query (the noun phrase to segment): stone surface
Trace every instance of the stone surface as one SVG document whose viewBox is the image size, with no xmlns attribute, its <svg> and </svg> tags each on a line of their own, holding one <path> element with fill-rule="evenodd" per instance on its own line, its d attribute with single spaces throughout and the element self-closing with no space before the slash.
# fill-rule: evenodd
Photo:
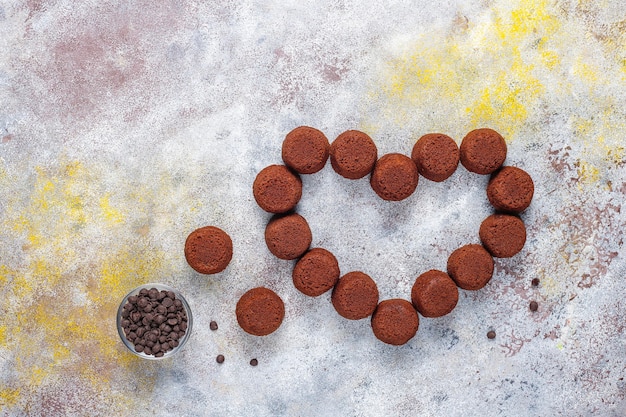
<svg viewBox="0 0 626 417">
<path fill-rule="evenodd" d="M 146 415 L 227 416 L 410 415 L 623 416 L 626 409 L 626 359 L 624 355 L 626 263 L 623 252 L 626 190 L 626 76 L 623 22 L 626 18 L 622 2 L 529 0 L 380 2 L 320 1 L 219 2 L 181 1 L 94 2 L 5 0 L 0 6 L 0 269 L 0 414 L 15 416 Z M 509 259 L 496 259 L 494 276 L 486 287 L 476 292 L 461 291 L 457 307 L 443 318 L 421 319 L 418 334 L 398 348 L 376 340 L 368 320 L 347 321 L 333 311 L 329 292 L 315 299 L 299 293 L 290 282 L 292 263 L 276 259 L 266 250 L 263 235 L 269 216 L 255 204 L 251 185 L 260 169 L 281 162 L 281 141 L 298 125 L 314 126 L 331 139 L 351 128 L 371 135 L 381 155 L 395 151 L 408 156 L 417 138 L 436 131 L 460 141 L 472 128 L 489 127 L 501 133 L 508 145 L 507 163 L 530 173 L 536 186 L 532 205 L 521 215 L 529 235 L 522 252 Z M 484 193 L 489 177 L 472 174 L 460 166 L 444 183 L 423 182 L 408 199 L 389 203 L 376 197 L 366 178 L 347 182 L 326 165 L 319 173 L 303 176 L 303 196 L 296 209 L 311 224 L 314 246 L 325 247 L 337 257 L 342 272 L 361 270 L 376 279 L 381 299 L 408 298 L 416 276 L 430 269 L 445 270 L 447 256 L 462 244 L 479 243 L 478 228 L 493 211 Z M 124 349 L 113 324 L 118 304 L 130 289 L 148 282 L 163 282 L 181 290 L 193 310 L 194 326 L 188 345 L 172 360 L 147 363 Z M 185 263 L 183 248 L 188 233 L 207 224 L 229 231 L 235 255 L 226 271 L 210 277 L 198 274 Z M 236 325 L 235 306 L 240 296 L 257 285 L 272 289 L 285 301 L 285 318 L 279 330 L 266 337 L 249 336 Z M 534 313 L 527 308 L 534 299 L 541 307 Z M 208 329 L 211 319 L 220 323 L 218 331 Z M 228 359 L 219 366 L 214 360 L 219 353 Z"/>
</svg>

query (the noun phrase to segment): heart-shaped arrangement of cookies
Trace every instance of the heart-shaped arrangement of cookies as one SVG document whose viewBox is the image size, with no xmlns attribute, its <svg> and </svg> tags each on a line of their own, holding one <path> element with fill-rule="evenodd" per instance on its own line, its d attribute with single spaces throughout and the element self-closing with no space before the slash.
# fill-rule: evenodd
<svg viewBox="0 0 626 417">
<path fill-rule="evenodd" d="M 507 154 L 506 142 L 498 132 L 486 128 L 473 130 L 464 137 L 460 147 L 448 136 L 436 133 L 424 135 L 415 144 L 410 157 L 395 152 L 379 157 L 376 145 L 366 133 L 352 129 L 341 134 L 330 144 L 323 132 L 311 127 L 301 126 L 288 133 L 282 145 L 283 165 L 270 165 L 259 172 L 253 184 L 254 199 L 262 209 L 275 215 L 266 226 L 265 239 L 270 252 L 282 260 L 297 260 L 292 273 L 294 286 L 306 296 L 317 297 L 332 289 L 331 301 L 336 311 L 345 318 L 355 320 L 371 317 L 372 330 L 378 339 L 392 345 L 404 345 L 417 333 L 420 316 L 431 318 L 440 317 L 454 310 L 459 296 L 458 288 L 465 290 L 480 290 L 490 281 L 494 270 L 494 257 L 505 258 L 515 256 L 523 247 L 526 240 L 525 225 L 518 215 L 530 205 L 534 192 L 534 184 L 528 173 L 516 167 L 503 165 Z M 482 222 L 479 230 L 480 244 L 468 244 L 453 251 L 447 260 L 447 271 L 429 270 L 420 274 L 413 285 L 409 300 L 391 299 L 380 301 L 377 285 L 371 277 L 360 271 L 352 271 L 341 276 L 338 261 L 332 253 L 323 248 L 311 248 L 312 234 L 306 219 L 293 211 L 303 195 L 300 175 L 314 174 L 324 167 L 329 157 L 333 170 L 346 179 L 357 180 L 369 176 L 371 187 L 380 198 L 390 201 L 399 201 L 407 198 L 416 190 L 420 176 L 439 183 L 450 177 L 461 163 L 468 171 L 482 175 L 491 175 L 486 191 L 488 199 L 496 211 Z M 284 316 L 284 305 L 281 298 L 269 288 L 260 287 L 249 290 L 241 297 L 236 307 L 237 320 L 244 331 L 258 336 L 270 334 L 279 327 Z M 185 254 L 190 265 L 199 272 L 212 273 L 223 270 L 232 256 L 232 243 L 226 234 L 219 229 L 209 226 L 193 232 L 186 241 Z"/>
</svg>

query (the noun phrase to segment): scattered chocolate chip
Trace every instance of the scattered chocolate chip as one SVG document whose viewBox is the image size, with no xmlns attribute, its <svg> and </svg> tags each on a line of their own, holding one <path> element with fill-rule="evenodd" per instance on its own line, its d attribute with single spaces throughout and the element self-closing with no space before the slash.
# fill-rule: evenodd
<svg viewBox="0 0 626 417">
<path fill-rule="evenodd" d="M 532 286 L 538 287 L 537 286 L 539 285 L 540 281 L 538 278 L 533 278 L 531 282 Z"/>
<path fill-rule="evenodd" d="M 216 362 L 220 364 L 223 363 L 225 359 L 224 355 L 220 354 L 216 356 Z"/>
<path fill-rule="evenodd" d="M 487 337 L 489 339 L 493 339 L 497 336 L 496 335 L 495 331 L 491 330 L 489 332 L 488 330 Z"/>
<path fill-rule="evenodd" d="M 531 301 L 529 307 L 532 312 L 537 311 L 538 307 L 538 303 L 535 301 Z"/>
<path fill-rule="evenodd" d="M 250 365 L 253 366 L 257 366 L 258 364 L 258 360 L 255 358 L 250 360 Z"/>
<path fill-rule="evenodd" d="M 214 331 L 218 329 L 218 325 L 216 321 L 211 321 L 209 326 L 210 328 L 210 330 Z"/>
</svg>

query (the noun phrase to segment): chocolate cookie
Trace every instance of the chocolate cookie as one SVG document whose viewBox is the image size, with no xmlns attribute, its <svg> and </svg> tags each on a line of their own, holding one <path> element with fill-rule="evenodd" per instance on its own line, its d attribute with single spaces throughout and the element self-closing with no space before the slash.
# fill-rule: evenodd
<svg viewBox="0 0 626 417">
<path fill-rule="evenodd" d="M 287 134 L 282 146 L 282 158 L 286 165 L 300 174 L 311 174 L 320 171 L 325 165 L 329 155 L 329 142 L 325 135 L 320 131 L 314 128 L 305 126 L 301 126 L 296 128 Z"/>
<path fill-rule="evenodd" d="M 271 220 L 266 227 L 265 234 L 265 238 L 267 246 L 271 253 L 280 259 L 289 260 L 296 259 L 306 252 L 310 245 L 312 240 L 312 233 L 306 220 L 299 214 L 293 213 L 291 214 L 276 217 Z"/>
<path fill-rule="evenodd" d="M 336 284 L 331 297 L 332 304 L 338 313 L 345 318 L 353 320 L 363 319 L 371 315 L 378 304 L 379 294 L 376 283 L 369 276 L 362 272 L 354 271 L 344 275 Z"/>
<path fill-rule="evenodd" d="M 198 272 L 204 274 L 214 274 L 223 271 L 228 265 L 232 258 L 233 252 L 233 248 L 232 241 L 229 235 L 219 228 L 212 226 L 207 226 L 195 230 L 188 236 L 185 243 L 184 252 L 185 257 L 189 265 Z"/>
<path fill-rule="evenodd" d="M 418 173 L 417 168 L 412 159 L 404 155 L 397 153 L 391 153 L 383 156 L 376 162 L 370 180 L 371 187 L 382 199 L 392 201 L 400 201 L 410 196 L 415 190 L 418 184 Z"/>
<path fill-rule="evenodd" d="M 374 334 L 378 339 L 388 344 L 395 345 L 402 345 L 406 343 L 415 336 L 419 325 L 419 318 L 416 311 L 409 301 L 401 299 L 389 299 L 381 302 L 373 313 L 371 323 Z"/>
<path fill-rule="evenodd" d="M 464 167 L 469 171 L 480 174 L 490 174 L 497 170 L 505 161 L 507 153 L 507 148 L 506 143 L 501 135 L 492 129 L 483 128 L 471 131 L 463 138 L 460 148 L 460 160 Z"/>
<path fill-rule="evenodd" d="M 313 248 L 306 253 L 296 264 L 293 270 L 292 276 L 294 285 L 299 291 L 306 295 L 314 297 L 318 296 L 333 288 L 340 276 L 340 270 L 337 260 L 333 254 L 325 249 L 321 248 Z"/>
<path fill-rule="evenodd" d="M 483 288 L 489 281 L 493 275 L 494 267 L 494 262 L 491 256 L 481 245 L 475 244 L 469 244 L 455 250 L 450 256 L 447 263 L 447 271 L 449 275 L 460 288 L 467 290 L 477 290 Z"/>
<path fill-rule="evenodd" d="M 484 247 L 490 252 L 492 256 L 500 258 L 509 258 L 520 252 L 524 245 L 526 240 L 526 233 L 525 226 L 522 220 L 516 216 L 503 214 L 495 214 L 486 218 L 482 223 L 479 230 L 479 236 Z"/>
<path fill-rule="evenodd" d="M 290 170 L 285 165 L 270 165 L 262 170 L 255 179 L 253 185 L 253 195 L 258 205 L 264 210 L 271 213 L 284 213 L 290 211 L 296 206 L 300 199 L 302 194 L 302 182 L 298 175 Z"/>
<path fill-rule="evenodd" d="M 376 145 L 368 135 L 362 132 L 355 130 L 350 130 L 339 135 L 331 145 L 330 150 L 330 158 L 333 169 L 340 175 L 349 179 L 358 179 L 363 177 L 371 172 L 376 162 L 378 153 Z"/>
<path fill-rule="evenodd" d="M 489 182 L 487 189 L 487 196 L 492 205 L 498 210 L 511 213 L 519 213 L 525 210 L 530 204 L 532 200 L 534 192 L 534 184 L 530 175 L 520 168 L 510 166 L 506 166 L 493 175 Z"/>
<path fill-rule="evenodd" d="M 241 328 L 248 333 L 257 336 L 265 336 L 277 330 L 283 321 L 285 311 L 283 301 L 276 293 L 269 289 L 262 287 L 257 287 L 246 292 L 238 301 L 236 307 L 236 314 L 237 320 Z"/>
<path fill-rule="evenodd" d="M 411 156 L 417 167 L 419 174 L 432 181 L 441 182 L 450 177 L 455 171 L 458 165 L 460 156 L 459 149 L 455 141 L 447 135 L 436 133 L 431 133 L 423 136 L 416 142 L 413 148 Z"/>
<path fill-rule="evenodd" d="M 436 270 L 430 270 L 420 275 L 416 280 L 412 288 L 411 297 L 413 304 L 419 313 L 425 317 L 441 317 L 451 312 L 457 304 L 458 300 L 458 290 L 456 285 L 449 275 L 444 272 Z"/>
</svg>

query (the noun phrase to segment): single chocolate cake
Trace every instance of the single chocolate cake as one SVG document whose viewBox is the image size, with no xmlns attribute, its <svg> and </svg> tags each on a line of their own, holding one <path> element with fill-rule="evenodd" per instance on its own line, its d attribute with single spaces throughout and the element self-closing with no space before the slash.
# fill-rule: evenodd
<svg viewBox="0 0 626 417">
<path fill-rule="evenodd" d="M 416 142 L 413 148 L 411 156 L 417 167 L 419 174 L 432 181 L 441 182 L 450 177 L 455 171 L 458 165 L 460 156 L 459 149 L 455 141 L 447 135 L 436 133 L 431 133 L 423 136 Z"/>
<path fill-rule="evenodd" d="M 534 192 L 534 184 L 530 175 L 520 168 L 509 166 L 505 166 L 493 175 L 489 182 L 487 189 L 487 196 L 492 205 L 498 210 L 511 213 L 519 213 L 525 210 L 530 204 L 532 200 Z"/>
<path fill-rule="evenodd" d="M 376 162 L 370 180 L 371 187 L 382 199 L 392 201 L 400 201 L 410 196 L 415 190 L 418 184 L 418 173 L 417 168 L 412 159 L 404 155 L 396 153 L 391 153 L 383 156 Z"/>
<path fill-rule="evenodd" d="M 294 285 L 299 291 L 306 295 L 314 297 L 318 296 L 333 288 L 340 276 L 340 270 L 337 260 L 333 254 L 325 249 L 321 248 L 313 248 L 306 253 L 296 264 L 293 270 L 292 276 Z"/>
<path fill-rule="evenodd" d="M 278 216 L 272 219 L 266 227 L 265 234 L 265 238 L 267 246 L 271 253 L 280 259 L 289 260 L 296 259 L 306 252 L 310 245 L 312 240 L 312 233 L 306 220 L 300 215 L 296 213 L 286 215 Z"/>
<path fill-rule="evenodd" d="M 471 131 L 463 138 L 460 148 L 460 161 L 467 170 L 479 174 L 490 174 L 497 170 L 505 161 L 507 153 L 507 148 L 506 143 L 501 135 L 492 129 L 483 128 Z"/>
<path fill-rule="evenodd" d="M 219 228 L 212 226 L 206 226 L 193 231 L 187 238 L 185 243 L 184 252 L 185 257 L 189 265 L 198 272 L 204 274 L 214 274 L 223 271 L 228 265 L 232 258 L 233 252 L 233 248 L 232 241 L 229 235 Z"/>
<path fill-rule="evenodd" d="M 262 170 L 255 179 L 253 185 L 253 195 L 258 205 L 264 210 L 271 213 L 284 213 L 290 211 L 296 206 L 300 199 L 302 194 L 302 182 L 298 175 L 290 170 L 285 165 L 270 165 Z"/>
<path fill-rule="evenodd" d="M 402 299 L 389 299 L 381 302 L 378 305 L 372 316 L 371 323 L 374 334 L 378 339 L 388 344 L 395 345 L 403 345 L 413 338 L 418 330 L 419 322 L 418 314 L 410 302 Z"/>
<path fill-rule="evenodd" d="M 467 290 L 477 290 L 482 288 L 488 283 L 492 276 L 494 269 L 494 262 L 491 256 L 481 245 L 475 244 L 469 244 L 455 250 L 450 256 L 447 263 L 447 271 L 449 275 L 460 288 Z"/>
<path fill-rule="evenodd" d="M 262 287 L 257 287 L 246 292 L 238 301 L 236 307 L 236 314 L 237 320 L 241 328 L 248 333 L 257 336 L 264 336 L 276 331 L 281 324 L 284 317 L 285 310 L 283 301 L 276 293 L 269 289 Z"/>
<path fill-rule="evenodd" d="M 305 126 L 301 126 L 296 128 L 287 134 L 282 146 L 282 158 L 286 165 L 300 174 L 311 174 L 320 171 L 325 165 L 329 155 L 329 142 L 325 135 L 320 131 L 314 128 Z"/>
<path fill-rule="evenodd" d="M 411 297 L 413 304 L 419 313 L 425 317 L 441 317 L 451 312 L 455 307 L 458 301 L 458 290 L 456 285 L 449 275 L 444 272 L 436 270 L 430 270 L 420 275 L 416 280 L 412 288 Z"/>
<path fill-rule="evenodd" d="M 331 298 L 332 303 L 338 313 L 345 318 L 353 320 L 363 319 L 371 315 L 378 304 L 379 294 L 376 283 L 369 276 L 362 272 L 355 271 L 348 273 L 341 277 L 335 286 Z"/>
<path fill-rule="evenodd" d="M 509 258 L 520 252 L 524 245 L 526 240 L 526 232 L 524 223 L 519 217 L 505 214 L 495 214 L 486 218 L 482 223 L 479 230 L 479 236 L 484 247 L 490 252 L 492 256 L 500 258 Z"/>
<path fill-rule="evenodd" d="M 358 179 L 363 177 L 371 172 L 376 162 L 378 153 L 376 145 L 368 135 L 362 132 L 355 130 L 350 130 L 339 135 L 331 145 L 330 150 L 330 158 L 333 169 L 340 175 L 349 179 Z"/>
</svg>

